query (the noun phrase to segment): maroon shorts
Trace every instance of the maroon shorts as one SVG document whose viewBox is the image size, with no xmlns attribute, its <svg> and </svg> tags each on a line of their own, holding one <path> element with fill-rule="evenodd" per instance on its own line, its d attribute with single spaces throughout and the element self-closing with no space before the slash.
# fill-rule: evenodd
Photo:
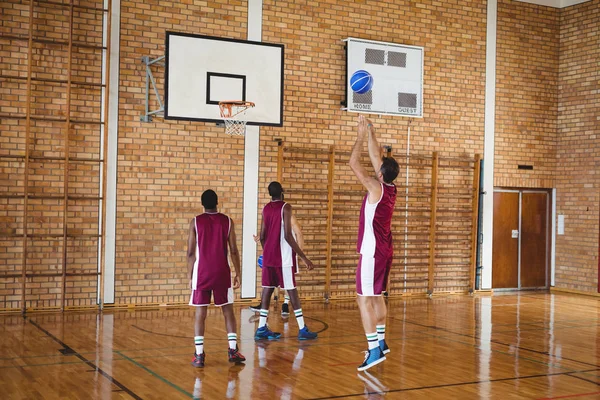
<svg viewBox="0 0 600 400">
<path fill-rule="evenodd" d="M 192 290 L 189 305 L 192 306 L 207 306 L 211 304 L 211 294 L 214 298 L 214 302 L 215 306 L 221 306 L 229 304 L 233 304 L 234 300 L 233 291 L 232 287 L 227 288 L 225 287 L 220 289 L 210 290 Z"/>
<path fill-rule="evenodd" d="M 295 279 L 295 268 L 291 266 L 289 267 L 264 267 L 262 270 L 262 287 L 270 288 L 274 288 L 279 287 L 285 290 L 291 290 L 296 288 Z"/>
<path fill-rule="evenodd" d="M 392 262 L 393 257 L 383 258 L 365 257 L 361 254 L 356 274 L 356 284 L 357 294 L 363 296 L 379 296 L 386 290 L 387 282 Z"/>
</svg>

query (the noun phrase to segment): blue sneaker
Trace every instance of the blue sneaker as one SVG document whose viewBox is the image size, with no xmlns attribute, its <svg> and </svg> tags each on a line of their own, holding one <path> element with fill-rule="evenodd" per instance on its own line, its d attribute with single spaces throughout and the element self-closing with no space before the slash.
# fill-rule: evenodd
<svg viewBox="0 0 600 400">
<path fill-rule="evenodd" d="M 366 353 L 364 362 L 358 367 L 358 371 L 364 371 L 386 360 L 386 358 L 379 347 L 372 349 L 365 352 Z"/>
<path fill-rule="evenodd" d="M 255 340 L 261 340 L 265 339 L 270 340 L 278 339 L 281 337 L 281 333 L 275 332 L 270 331 L 266 325 L 262 327 L 257 329 L 255 333 Z"/>
<path fill-rule="evenodd" d="M 379 346 L 383 354 L 387 354 L 390 353 L 390 350 L 385 341 L 386 340 L 380 340 L 379 342 Z"/>
<path fill-rule="evenodd" d="M 307 340 L 316 339 L 318 335 L 316 333 L 309 331 L 309 330 L 306 325 L 305 327 L 300 330 L 298 334 L 298 339 L 301 340 Z"/>
</svg>

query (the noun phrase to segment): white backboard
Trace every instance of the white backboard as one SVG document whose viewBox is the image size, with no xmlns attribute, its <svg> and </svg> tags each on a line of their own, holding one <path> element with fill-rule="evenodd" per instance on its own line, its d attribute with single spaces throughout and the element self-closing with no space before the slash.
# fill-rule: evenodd
<svg viewBox="0 0 600 400">
<path fill-rule="evenodd" d="M 166 33 L 165 73 L 165 119 L 192 120 L 211 122 L 221 122 L 218 101 L 239 100 L 254 102 L 256 106 L 247 110 L 245 117 L 249 125 L 283 126 L 283 83 L 284 45 L 171 32 Z"/>
<path fill-rule="evenodd" d="M 410 46 L 352 38 L 346 39 L 347 63 L 346 98 L 346 111 L 413 117 L 423 117 L 423 104 L 422 100 L 424 51 L 423 47 Z M 373 86 L 368 92 L 361 94 L 353 92 L 350 83 L 351 75 L 358 70 L 364 70 L 370 73 L 373 79 Z"/>
</svg>

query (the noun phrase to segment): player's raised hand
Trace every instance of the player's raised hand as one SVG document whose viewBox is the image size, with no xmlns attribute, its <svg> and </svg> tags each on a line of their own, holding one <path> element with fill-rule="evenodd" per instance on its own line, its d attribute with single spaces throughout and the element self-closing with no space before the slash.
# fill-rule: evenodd
<svg viewBox="0 0 600 400">
<path fill-rule="evenodd" d="M 370 133 L 374 133 L 375 131 L 374 125 L 370 119 L 365 118 L 366 123 L 367 125 L 366 127 L 368 132 Z"/>
<path fill-rule="evenodd" d="M 260 237 L 256 235 L 253 235 L 253 236 L 255 243 L 260 243 Z"/>
<path fill-rule="evenodd" d="M 364 137 L 368 134 L 368 130 L 367 125 L 368 125 L 367 120 L 363 115 L 359 115 L 358 118 L 358 136 L 360 137 Z"/>
<path fill-rule="evenodd" d="M 238 275 L 235 275 L 233 282 L 233 288 L 235 289 L 239 288 L 241 283 L 240 279 Z"/>
</svg>

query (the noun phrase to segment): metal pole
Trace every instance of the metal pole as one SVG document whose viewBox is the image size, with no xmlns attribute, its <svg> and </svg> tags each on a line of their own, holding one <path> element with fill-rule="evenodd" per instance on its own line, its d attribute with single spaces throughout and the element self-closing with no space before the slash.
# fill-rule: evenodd
<svg viewBox="0 0 600 400">
<path fill-rule="evenodd" d="M 107 180 L 108 136 L 109 99 L 110 77 L 110 60 L 111 38 L 112 1 L 113 0 L 107 0 L 107 7 L 108 11 L 106 15 L 107 20 L 106 25 L 106 46 L 104 61 L 105 67 L 104 82 L 105 80 L 104 97 L 103 130 L 102 174 L 101 199 L 102 204 L 101 209 L 101 215 L 99 219 L 101 225 L 100 230 L 100 272 L 98 300 L 99 309 L 103 310 L 105 279 L 105 261 L 106 229 L 106 200 Z"/>
<path fill-rule="evenodd" d="M 406 282 L 407 278 L 408 247 L 408 219 L 409 197 L 409 171 L 410 149 L 411 127 L 412 119 L 410 119 L 408 125 L 407 134 L 406 163 L 405 192 L 405 224 L 404 247 L 404 292 L 408 291 Z"/>
<path fill-rule="evenodd" d="M 61 290 L 62 294 L 61 305 L 61 311 L 64 311 L 66 300 L 67 255 L 68 225 L 68 201 L 70 144 L 69 140 L 70 136 L 71 110 L 71 94 L 72 72 L 72 62 L 73 30 L 74 8 L 73 0 L 69 1 L 69 35 L 68 44 L 67 77 L 66 100 L 66 113 L 65 136 L 65 157 L 64 172 L 63 223 L 62 275 L 62 281 Z"/>
<path fill-rule="evenodd" d="M 30 0 L 29 9 L 28 65 L 26 95 L 26 124 L 24 178 L 24 198 L 23 221 L 23 240 L 22 267 L 21 276 L 22 278 L 21 311 L 24 315 L 26 311 L 26 299 L 25 295 L 26 289 L 27 251 L 28 243 L 28 238 L 27 234 L 28 228 L 28 207 L 29 165 L 30 128 L 31 118 L 31 93 L 32 71 L 33 24 L 34 0 Z"/>
</svg>

